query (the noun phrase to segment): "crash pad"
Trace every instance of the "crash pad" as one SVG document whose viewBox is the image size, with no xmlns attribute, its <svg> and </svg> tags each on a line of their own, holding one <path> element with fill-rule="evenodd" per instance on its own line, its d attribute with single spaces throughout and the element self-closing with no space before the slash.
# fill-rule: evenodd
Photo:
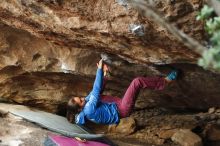
<svg viewBox="0 0 220 146">
<path fill-rule="evenodd" d="M 24 106 L 20 105 L 16 105 L 10 104 L 0 103 L 0 109 L 1 111 L 10 112 L 10 113 L 23 118 L 27 120 L 28 121 L 33 122 L 41 126 L 50 130 L 61 134 L 70 137 L 77 137 L 85 139 L 95 139 L 103 137 L 103 135 L 101 134 L 93 134 L 84 128 L 78 125 L 69 123 L 66 118 L 57 115 L 42 111 L 34 109 Z"/>
<path fill-rule="evenodd" d="M 110 146 L 108 145 L 100 142 L 92 141 L 88 141 L 88 140 L 83 142 L 75 139 L 73 138 L 66 137 L 58 135 L 49 135 L 45 141 L 44 144 L 44 146 Z"/>
</svg>

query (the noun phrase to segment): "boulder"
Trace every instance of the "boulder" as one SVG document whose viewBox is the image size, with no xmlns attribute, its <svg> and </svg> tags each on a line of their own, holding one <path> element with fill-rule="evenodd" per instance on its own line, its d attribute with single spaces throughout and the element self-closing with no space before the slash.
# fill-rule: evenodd
<svg viewBox="0 0 220 146">
<path fill-rule="evenodd" d="M 181 145 L 182 146 L 200 146 L 204 145 L 202 143 L 202 139 L 197 135 L 190 130 L 188 129 L 181 129 L 175 133 L 172 137 L 171 139 L 173 139 L 171 140 Z"/>
<path fill-rule="evenodd" d="M 129 117 L 125 118 L 120 119 L 120 123 L 118 125 L 114 124 L 115 125 L 109 125 L 108 130 L 109 133 L 120 133 L 126 135 L 128 135 L 132 133 L 136 130 L 136 123 L 134 119 L 135 118 Z"/>
<path fill-rule="evenodd" d="M 215 107 L 211 107 L 210 109 L 209 107 L 208 113 L 211 114 L 215 112 L 216 111 Z"/>
</svg>

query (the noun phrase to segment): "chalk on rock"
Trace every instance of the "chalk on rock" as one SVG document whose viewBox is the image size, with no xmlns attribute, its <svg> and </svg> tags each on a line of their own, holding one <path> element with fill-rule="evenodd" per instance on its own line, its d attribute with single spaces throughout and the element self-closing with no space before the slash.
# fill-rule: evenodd
<svg viewBox="0 0 220 146">
<path fill-rule="evenodd" d="M 118 4 L 123 6 L 126 7 L 128 6 L 128 1 L 126 0 L 116 0 L 116 1 Z"/>
<path fill-rule="evenodd" d="M 105 53 L 101 53 L 101 57 L 104 62 L 108 64 L 112 64 L 111 58 Z"/>
<path fill-rule="evenodd" d="M 143 25 L 130 24 L 129 27 L 130 31 L 134 34 L 138 36 L 144 36 L 145 34 L 145 30 Z"/>
</svg>

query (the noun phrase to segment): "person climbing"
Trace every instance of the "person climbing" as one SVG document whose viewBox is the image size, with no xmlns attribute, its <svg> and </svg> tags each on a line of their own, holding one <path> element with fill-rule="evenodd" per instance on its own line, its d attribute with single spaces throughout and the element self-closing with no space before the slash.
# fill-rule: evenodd
<svg viewBox="0 0 220 146">
<path fill-rule="evenodd" d="M 136 77 L 130 84 L 123 98 L 101 95 L 103 83 L 103 78 L 104 74 L 108 71 L 108 67 L 101 59 L 97 65 L 97 69 L 96 76 L 92 90 L 88 96 L 84 98 L 85 97 L 73 97 L 68 101 L 67 108 L 67 118 L 69 122 L 73 122 L 75 115 L 75 123 L 81 125 L 85 124 L 87 120 L 91 121 L 98 124 L 118 124 L 121 118 L 128 117 L 131 113 L 134 106 L 137 95 L 141 88 L 146 88 L 156 90 L 162 90 L 169 83 L 177 79 L 178 71 L 174 70 L 165 77 Z"/>
</svg>

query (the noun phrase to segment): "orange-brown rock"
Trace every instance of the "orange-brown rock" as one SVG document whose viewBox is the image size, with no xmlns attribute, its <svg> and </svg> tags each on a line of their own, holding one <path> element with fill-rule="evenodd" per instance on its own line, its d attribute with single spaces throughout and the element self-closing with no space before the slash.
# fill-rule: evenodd
<svg viewBox="0 0 220 146">
<path fill-rule="evenodd" d="M 199 136 L 192 132 L 188 129 L 181 129 L 175 133 L 172 137 L 172 140 L 182 146 L 203 146 L 202 140 Z"/>
<path fill-rule="evenodd" d="M 127 8 L 114 0 L 96 0 L 92 2 L 88 1 L 68 0 L 61 1 L 55 0 L 39 1 L 29 0 L 27 1 L 23 0 L 19 1 L 15 0 L 9 1 L 0 1 L 0 20 L 11 26 L 28 31 L 29 32 L 38 37 L 44 38 L 59 45 L 77 48 L 107 52 L 119 55 L 127 60 L 144 64 L 152 63 L 157 64 L 196 62 L 198 55 L 185 47 L 181 43 L 177 42 L 175 38 L 165 30 L 150 20 L 141 16 L 133 9 L 129 7 Z M 194 20 L 199 8 L 202 6 L 202 0 L 194 1 L 185 0 L 181 1 L 173 1 L 173 2 L 159 0 L 161 1 L 155 1 L 155 7 L 168 19 L 184 32 L 201 41 L 203 38 L 203 27 L 201 22 Z M 131 33 L 130 27 L 132 24 L 143 25 L 145 31 L 143 36 L 139 37 Z"/>
<path fill-rule="evenodd" d="M 106 53 L 111 57 L 112 63 L 110 66 L 111 70 L 111 75 L 104 94 L 122 97 L 132 79 L 137 76 L 150 76 L 161 75 L 165 76 L 170 70 L 169 65 L 182 69 L 183 73 L 182 79 L 171 85 L 163 91 L 156 91 L 144 90 L 138 97 L 136 104 L 136 108 L 142 108 L 158 106 L 179 108 L 202 109 L 220 106 L 219 98 L 220 90 L 220 76 L 216 74 L 204 70 L 196 65 L 198 55 L 185 47 L 163 28 L 148 19 L 141 16 L 131 7 L 113 0 L 96 0 L 92 2 L 88 1 L 64 0 L 65 1 L 51 0 L 44 1 L 36 0 L 9 0 L 11 1 L 0 1 L 0 19 L 2 23 L 0 25 L 0 100 L 6 102 L 13 102 L 38 107 L 45 110 L 53 112 L 64 112 L 64 105 L 68 99 L 67 96 L 71 94 L 78 96 L 86 96 L 91 90 L 96 70 L 96 63 L 100 57 L 100 53 Z M 195 16 L 203 4 L 203 0 L 188 1 L 190 0 L 176 1 L 160 1 L 155 1 L 155 5 L 162 15 L 184 32 L 201 42 L 204 42 L 204 36 L 202 23 L 195 20 Z M 133 24 L 140 26 L 144 31 L 144 35 L 134 34 L 135 31 L 130 30 Z"/>
<path fill-rule="evenodd" d="M 120 123 L 116 125 L 117 124 L 111 125 L 109 125 L 108 130 L 109 133 L 119 133 L 124 135 L 128 135 L 133 133 L 134 131 L 135 133 L 136 128 L 136 124 L 135 119 L 134 119 L 131 117 L 126 117 L 128 118 L 124 118 L 120 119 Z"/>
</svg>

